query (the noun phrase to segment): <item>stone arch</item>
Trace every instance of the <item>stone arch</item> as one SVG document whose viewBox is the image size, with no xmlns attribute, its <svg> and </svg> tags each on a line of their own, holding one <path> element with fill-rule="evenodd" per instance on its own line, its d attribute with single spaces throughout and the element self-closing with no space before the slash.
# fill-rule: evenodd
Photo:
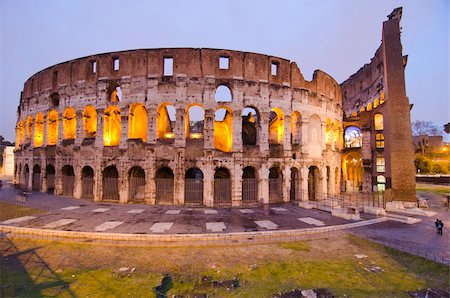
<svg viewBox="0 0 450 298">
<path fill-rule="evenodd" d="M 281 170 L 278 166 L 274 166 L 269 169 L 269 203 L 276 203 L 283 202 L 283 175 Z"/>
<path fill-rule="evenodd" d="M 33 143 L 34 147 L 40 147 L 43 145 L 44 131 L 44 118 L 43 113 L 39 112 L 36 116 L 35 120 L 34 129 Z"/>
<path fill-rule="evenodd" d="M 272 108 L 269 115 L 269 144 L 283 144 L 284 132 L 284 115 L 283 111 L 279 108 Z"/>
<path fill-rule="evenodd" d="M 105 110 L 104 115 L 104 127 L 103 140 L 104 146 L 118 146 L 120 142 L 121 128 L 121 119 L 120 110 L 118 106 L 110 106 Z"/>
<path fill-rule="evenodd" d="M 228 169 L 224 167 L 220 167 L 215 170 L 214 179 L 214 205 L 231 205 L 232 200 L 231 189 L 232 185 L 230 173 Z"/>
<path fill-rule="evenodd" d="M 84 135 L 85 139 L 86 138 L 96 137 L 95 136 L 97 132 L 97 112 L 94 106 L 90 105 L 87 105 L 83 111 L 82 116 Z"/>
<path fill-rule="evenodd" d="M 384 121 L 383 114 L 379 113 L 376 113 L 373 117 L 374 124 L 374 128 L 376 131 L 380 131 L 384 129 Z"/>
<path fill-rule="evenodd" d="M 55 176 L 56 172 L 54 166 L 52 165 L 47 165 L 46 168 L 46 176 L 47 188 L 47 192 L 50 194 L 54 194 L 55 184 Z"/>
<path fill-rule="evenodd" d="M 36 164 L 33 168 L 32 185 L 32 190 L 35 191 L 40 191 L 41 187 L 41 169 L 40 165 Z"/>
<path fill-rule="evenodd" d="M 94 183 L 95 185 L 94 176 L 94 170 L 89 166 L 85 166 L 82 168 L 81 175 L 82 194 L 82 198 L 92 200 L 94 199 Z"/>
<path fill-rule="evenodd" d="M 185 131 L 186 139 L 202 139 L 204 135 L 204 127 L 205 111 L 203 106 L 199 104 L 195 103 L 187 106 L 185 114 Z"/>
<path fill-rule="evenodd" d="M 155 178 L 156 186 L 156 204 L 174 204 L 174 174 L 172 170 L 168 167 L 162 167 L 157 170 Z"/>
<path fill-rule="evenodd" d="M 292 112 L 291 121 L 291 143 L 294 144 L 300 145 L 302 141 L 302 118 L 301 114 L 297 111 Z"/>
<path fill-rule="evenodd" d="M 220 151 L 227 152 L 232 152 L 233 135 L 233 129 L 232 125 L 233 121 L 233 113 L 231 109 L 227 107 L 221 107 L 215 112 L 214 129 L 214 143 L 215 149 Z"/>
<path fill-rule="evenodd" d="M 148 118 L 148 114 L 147 110 L 143 104 L 139 103 L 136 103 L 131 105 L 129 113 L 128 137 L 130 139 L 139 139 L 143 142 L 146 142 L 147 136 Z"/>
<path fill-rule="evenodd" d="M 156 135 L 157 139 L 174 139 L 174 127 L 176 119 L 176 109 L 172 104 L 168 103 L 163 103 L 158 106 L 157 110 L 156 121 Z"/>
<path fill-rule="evenodd" d="M 25 143 L 29 143 L 31 142 L 32 134 L 33 122 L 33 118 L 32 116 L 28 116 L 26 121 L 25 132 Z"/>
<path fill-rule="evenodd" d="M 342 167 L 344 183 L 346 192 L 357 192 L 361 190 L 362 186 L 363 170 L 361 157 L 360 153 L 356 152 L 349 152 L 343 156 Z"/>
<path fill-rule="evenodd" d="M 231 102 L 233 99 L 232 92 L 230 88 L 230 87 L 225 84 L 219 84 L 216 89 L 215 92 L 215 101 L 220 103 L 223 102 Z"/>
<path fill-rule="evenodd" d="M 58 113 L 56 110 L 52 110 L 48 113 L 47 118 L 47 145 L 56 145 L 58 138 L 58 121 L 59 121 L 58 117 Z"/>
<path fill-rule="evenodd" d="M 246 106 L 243 110 L 241 115 L 242 117 L 242 130 L 241 134 L 242 138 L 242 144 L 245 146 L 252 146 L 257 145 L 258 141 L 258 136 L 259 120 L 260 118 L 258 110 L 254 107 L 250 106 Z"/>
<path fill-rule="evenodd" d="M 346 127 L 344 135 L 345 144 L 345 148 L 358 148 L 362 147 L 362 137 L 360 128 L 357 126 L 351 125 L 353 126 L 350 126 Z"/>
<path fill-rule="evenodd" d="M 76 128 L 77 124 L 76 113 L 75 109 L 71 107 L 67 107 L 69 108 L 66 108 L 63 114 L 63 139 L 66 140 L 74 140 L 76 137 Z"/>
<path fill-rule="evenodd" d="M 61 168 L 62 181 L 62 195 L 69 196 L 73 196 L 75 177 L 74 168 L 70 165 L 66 165 Z"/>
<path fill-rule="evenodd" d="M 19 148 L 20 145 L 24 144 L 25 140 L 25 123 L 24 118 L 17 123 L 16 130 L 16 148 Z"/>
<path fill-rule="evenodd" d="M 28 188 L 29 178 L 30 172 L 28 164 L 25 164 L 23 173 L 24 177 L 23 175 L 23 180 L 21 184 L 22 188 Z"/>
<path fill-rule="evenodd" d="M 103 200 L 119 201 L 119 174 L 117 170 L 116 166 L 112 165 L 107 167 L 103 170 Z"/>
<path fill-rule="evenodd" d="M 311 166 L 309 167 L 308 180 L 308 199 L 314 201 L 318 200 L 320 196 L 320 170 L 315 166 Z"/>
<path fill-rule="evenodd" d="M 128 177 L 128 202 L 140 203 L 145 202 L 145 188 L 146 184 L 145 177 L 145 173 L 144 169 L 138 166 L 134 166 L 129 170 Z"/>
<path fill-rule="evenodd" d="M 197 167 L 191 167 L 186 171 L 185 176 L 184 200 L 184 204 L 195 205 L 203 205 L 204 181 L 203 182 L 204 177 L 203 172 Z"/>
<path fill-rule="evenodd" d="M 258 184 L 257 173 L 254 167 L 250 166 L 248 166 L 243 169 L 242 180 L 242 203 L 246 203 L 249 204 L 253 203 L 257 203 L 258 199 Z"/>
</svg>

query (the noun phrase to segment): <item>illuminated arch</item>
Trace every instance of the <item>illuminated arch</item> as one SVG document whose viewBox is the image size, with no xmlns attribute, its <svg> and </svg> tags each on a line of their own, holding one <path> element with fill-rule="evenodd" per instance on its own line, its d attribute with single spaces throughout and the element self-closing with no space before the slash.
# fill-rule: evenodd
<svg viewBox="0 0 450 298">
<path fill-rule="evenodd" d="M 121 126 L 121 120 L 120 109 L 116 106 L 110 106 L 105 110 L 104 115 L 104 131 L 103 138 L 104 146 L 118 146 L 120 142 Z"/>
<path fill-rule="evenodd" d="M 176 111 L 175 107 L 171 104 L 167 103 L 163 103 L 158 106 L 157 110 L 156 121 L 156 133 L 157 139 L 174 139 L 174 125 L 176 118 Z"/>
<path fill-rule="evenodd" d="M 23 119 L 17 124 L 16 129 L 16 148 L 17 148 L 24 143 L 25 139 L 25 122 Z"/>
<path fill-rule="evenodd" d="M 339 139 L 340 133 L 339 124 L 337 120 L 335 122 L 334 120 L 333 129 L 334 132 L 333 141 L 336 147 L 339 147 Z"/>
<path fill-rule="evenodd" d="M 225 152 L 231 152 L 232 148 L 233 135 L 232 134 L 232 126 L 233 118 L 231 109 L 224 107 L 218 109 L 215 113 L 214 128 L 214 143 L 215 149 Z"/>
<path fill-rule="evenodd" d="M 367 109 L 365 110 L 370 111 L 373 109 L 373 105 L 370 101 L 367 106 Z"/>
<path fill-rule="evenodd" d="M 41 147 L 43 144 L 44 124 L 44 117 L 42 113 L 38 113 L 36 116 L 35 120 L 34 131 L 34 138 L 33 143 L 34 147 Z"/>
<path fill-rule="evenodd" d="M 33 118 L 32 116 L 28 116 L 26 121 L 25 132 L 25 142 L 30 144 L 32 135 L 33 122 Z"/>
<path fill-rule="evenodd" d="M 380 113 L 378 113 L 374 115 L 374 126 L 375 130 L 379 131 L 384 129 L 384 119 L 382 114 Z"/>
<path fill-rule="evenodd" d="M 96 135 L 97 131 L 97 112 L 95 108 L 91 105 L 87 105 L 83 111 L 82 117 L 83 123 L 83 128 L 85 137 L 93 137 Z"/>
<path fill-rule="evenodd" d="M 373 107 L 374 108 L 378 107 L 380 103 L 379 98 L 375 98 L 374 102 Z"/>
<path fill-rule="evenodd" d="M 138 103 L 131 105 L 130 109 L 129 124 L 128 130 L 129 139 L 140 139 L 144 142 L 146 142 L 147 135 L 148 117 L 148 113 L 144 105 Z"/>
<path fill-rule="evenodd" d="M 331 136 L 332 130 L 332 126 L 333 126 L 330 118 L 327 118 L 326 121 L 325 142 L 327 144 L 331 144 L 332 140 L 332 134 Z"/>
<path fill-rule="evenodd" d="M 259 120 L 259 114 L 257 110 L 253 107 L 245 107 L 242 112 L 241 117 L 242 115 L 242 131 L 241 136 L 243 145 L 257 145 L 258 134 Z"/>
<path fill-rule="evenodd" d="M 203 107 L 199 104 L 191 104 L 186 108 L 185 121 L 185 134 L 187 139 L 198 139 L 203 138 L 204 130 L 204 124 L 205 112 Z"/>
<path fill-rule="evenodd" d="M 283 111 L 279 108 L 272 108 L 269 115 L 269 143 L 276 144 L 283 144 L 284 130 L 284 115 Z"/>
<path fill-rule="evenodd" d="M 56 145 L 58 137 L 58 114 L 56 110 L 52 110 L 48 113 L 47 118 L 47 145 Z"/>
<path fill-rule="evenodd" d="M 342 167 L 343 177 L 345 184 L 345 188 L 346 192 L 357 192 L 361 190 L 362 184 L 363 171 L 361 155 L 357 152 L 351 152 L 343 155 Z"/>
<path fill-rule="evenodd" d="M 67 140 L 71 140 L 76 138 L 76 113 L 74 108 L 70 107 L 64 111 L 63 116 L 63 139 Z"/>
<path fill-rule="evenodd" d="M 296 111 L 295 110 L 292 114 L 291 119 L 291 128 L 292 140 L 292 144 L 301 144 L 301 141 L 302 137 L 301 132 L 302 118 L 300 113 Z"/>
</svg>

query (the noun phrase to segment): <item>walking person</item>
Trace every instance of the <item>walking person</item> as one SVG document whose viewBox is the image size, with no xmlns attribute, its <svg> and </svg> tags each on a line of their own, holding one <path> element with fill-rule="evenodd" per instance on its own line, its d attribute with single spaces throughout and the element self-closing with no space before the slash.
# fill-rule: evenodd
<svg viewBox="0 0 450 298">
<path fill-rule="evenodd" d="M 436 219 L 435 224 L 436 229 L 436 233 L 439 234 L 439 228 L 438 228 L 440 220 L 438 219 Z"/>
<path fill-rule="evenodd" d="M 440 235 L 444 234 L 443 233 L 443 229 L 444 225 L 442 221 L 440 219 L 437 225 L 438 233 Z"/>
</svg>

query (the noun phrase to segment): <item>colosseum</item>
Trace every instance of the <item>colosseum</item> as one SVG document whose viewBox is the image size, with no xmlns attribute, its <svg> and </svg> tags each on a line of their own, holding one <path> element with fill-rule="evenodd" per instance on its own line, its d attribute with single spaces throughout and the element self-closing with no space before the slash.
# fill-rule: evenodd
<svg viewBox="0 0 450 298">
<path fill-rule="evenodd" d="M 404 77 L 405 57 L 401 54 L 400 27 L 401 9 L 396 9 L 383 24 L 383 40 L 372 61 L 340 85 L 329 75 L 317 69 L 311 81 L 305 79 L 296 63 L 282 58 L 254 53 L 219 49 L 175 48 L 133 50 L 100 54 L 72 60 L 41 70 L 26 81 L 21 96 L 16 127 L 15 182 L 25 188 L 83 199 L 132 203 L 217 206 L 235 206 L 295 201 L 321 200 L 342 193 L 382 191 L 388 201 L 415 201 L 413 159 L 409 119 L 410 107 L 406 95 Z"/>
</svg>

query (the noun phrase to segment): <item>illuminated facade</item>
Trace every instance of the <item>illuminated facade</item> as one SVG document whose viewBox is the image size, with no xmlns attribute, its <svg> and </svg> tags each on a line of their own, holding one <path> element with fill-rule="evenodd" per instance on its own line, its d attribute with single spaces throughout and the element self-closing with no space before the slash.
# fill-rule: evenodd
<svg viewBox="0 0 450 298">
<path fill-rule="evenodd" d="M 306 81 L 296 63 L 278 57 L 228 50 L 182 48 L 135 50 L 94 55 L 62 63 L 38 72 L 26 81 L 18 110 L 15 181 L 25 187 L 99 201 L 140 202 L 151 204 L 223 205 L 236 206 L 267 203 L 316 200 L 343 192 L 364 191 L 366 175 L 361 150 L 365 145 L 365 130 L 357 118 L 363 110 L 351 111 L 352 119 L 343 114 L 347 105 L 342 99 L 346 86 L 341 86 L 330 76 L 319 70 L 315 71 L 311 81 Z M 383 133 L 383 107 L 389 99 L 382 95 L 366 107 L 375 115 L 373 132 L 378 133 L 376 146 L 386 146 L 388 139 Z M 388 169 L 390 160 L 378 158 L 375 167 Z"/>
</svg>

